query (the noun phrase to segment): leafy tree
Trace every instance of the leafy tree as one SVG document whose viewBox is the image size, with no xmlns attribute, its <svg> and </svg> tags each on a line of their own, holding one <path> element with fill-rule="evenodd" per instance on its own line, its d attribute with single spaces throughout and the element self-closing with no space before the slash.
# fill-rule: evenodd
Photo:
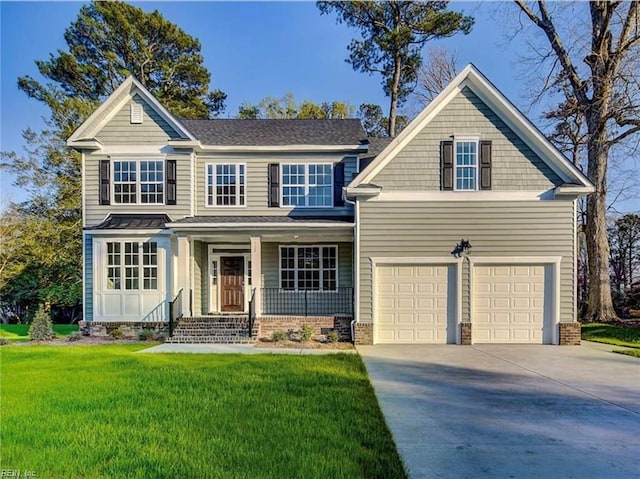
<svg viewBox="0 0 640 479">
<path fill-rule="evenodd" d="M 640 2 L 621 2 L 593 1 L 585 4 L 590 18 L 588 27 L 589 41 L 582 45 L 576 43 L 576 32 L 584 33 L 584 29 L 575 30 L 570 23 L 565 31 L 561 31 L 558 16 L 551 13 L 545 1 L 538 1 L 535 8 L 522 0 L 515 0 L 519 9 L 540 31 L 548 44 L 549 51 L 541 53 L 543 60 L 550 61 L 548 78 L 556 78 L 567 85 L 565 94 L 567 105 L 584 118 L 586 128 L 587 174 L 595 185 L 597 191 L 587 198 L 587 220 L 585 229 L 587 245 L 589 273 L 589 295 L 587 319 L 594 321 L 611 321 L 617 319 L 611 296 L 610 267 L 610 253 L 606 225 L 608 164 L 611 147 L 640 132 L 640 88 L 638 62 L 640 35 L 638 24 Z M 572 20 L 578 15 L 572 12 Z"/>
<path fill-rule="evenodd" d="M 608 230 L 611 251 L 610 255 L 611 267 L 611 276 L 613 289 L 620 301 L 619 305 L 624 304 L 624 298 L 631 289 L 635 282 L 640 279 L 640 216 L 637 214 L 627 214 L 616 220 Z"/>
<path fill-rule="evenodd" d="M 77 316 L 81 301 L 81 170 L 80 155 L 66 147 L 65 140 L 128 75 L 133 74 L 176 115 L 200 118 L 206 118 L 221 110 L 225 96 L 221 91 L 208 92 L 210 75 L 203 65 L 199 42 L 162 17 L 159 12 L 147 13 L 139 8 L 120 2 L 95 2 L 81 7 L 77 19 L 64 31 L 68 50 L 59 50 L 45 61 L 36 61 L 39 71 L 48 82 L 43 84 L 27 76 L 18 79 L 18 85 L 28 96 L 44 103 L 50 108 L 51 114 L 44 131 L 38 133 L 28 129 L 23 132 L 25 143 L 24 154 L 5 152 L 0 153 L 0 166 L 16 175 L 16 184 L 29 192 L 31 196 L 27 203 L 11 206 L 0 215 L 0 232 L 3 246 L 0 252 L 0 296 L 4 305 L 23 311 L 45 301 L 52 303 L 52 312 L 71 320 Z"/>
<path fill-rule="evenodd" d="M 348 61 L 356 71 L 372 74 L 379 73 L 382 77 L 382 84 L 386 95 L 390 97 L 389 119 L 387 132 L 389 136 L 396 136 L 397 110 L 414 88 L 422 61 L 421 50 L 425 43 L 433 39 L 449 37 L 459 32 L 468 34 L 474 22 L 473 18 L 460 13 L 447 10 L 448 1 L 319 1 L 317 6 L 322 14 L 337 13 L 337 21 L 360 30 L 363 40 L 353 39 L 348 49 L 350 53 Z"/>
<path fill-rule="evenodd" d="M 240 106 L 238 110 L 237 118 L 244 119 L 255 119 L 259 118 L 276 119 L 313 119 L 350 118 L 354 115 L 355 109 L 352 105 L 347 102 L 342 102 L 338 101 L 317 103 L 307 100 L 305 100 L 298 104 L 295 99 L 294 94 L 290 92 L 280 99 L 272 96 L 268 96 L 259 101 L 257 105 L 253 105 L 247 102 L 243 102 Z"/>
<path fill-rule="evenodd" d="M 361 119 L 364 129 L 369 137 L 384 137 L 388 136 L 388 129 L 389 119 L 384 116 L 382 108 L 380 105 L 363 103 L 360 106 L 357 113 L 357 117 Z M 398 115 L 396 118 L 396 133 L 398 133 L 406 127 L 410 121 L 410 119 L 403 115 Z"/>
</svg>

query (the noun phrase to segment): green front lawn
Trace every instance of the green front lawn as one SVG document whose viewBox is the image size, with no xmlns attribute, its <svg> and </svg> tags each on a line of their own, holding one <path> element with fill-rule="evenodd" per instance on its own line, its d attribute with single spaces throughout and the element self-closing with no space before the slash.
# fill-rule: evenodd
<svg viewBox="0 0 640 479">
<path fill-rule="evenodd" d="M 24 341 L 29 340 L 29 325 L 23 324 L 0 324 L 0 338 L 16 341 Z M 78 325 L 60 324 L 54 324 L 53 329 L 57 336 L 58 337 L 65 337 L 74 331 L 78 331 Z"/>
<path fill-rule="evenodd" d="M 616 350 L 615 352 L 637 357 L 640 357 L 640 328 L 636 327 L 624 327 L 615 325 L 599 323 L 582 323 L 582 339 L 585 340 L 626 347 L 637 348 L 633 350 Z"/>
<path fill-rule="evenodd" d="M 38 477 L 116 477 L 139 478 L 171 477 L 260 478 L 314 478 L 345 477 L 387 478 L 406 477 L 390 433 L 385 424 L 361 359 L 356 355 L 298 356 L 262 355 L 135 354 L 143 345 L 92 346 L 3 348 L 0 374 L 2 413 L 0 421 L 1 469 L 34 471 Z"/>
</svg>

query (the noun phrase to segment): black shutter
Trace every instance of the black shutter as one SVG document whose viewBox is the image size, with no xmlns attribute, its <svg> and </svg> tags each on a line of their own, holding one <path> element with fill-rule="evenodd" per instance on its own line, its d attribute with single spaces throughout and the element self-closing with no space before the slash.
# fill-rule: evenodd
<svg viewBox="0 0 640 479">
<path fill-rule="evenodd" d="M 166 160 L 166 205 L 177 205 L 177 185 L 176 187 L 177 167 L 176 160 Z"/>
<path fill-rule="evenodd" d="M 480 141 L 480 179 L 479 190 L 491 190 L 491 163 L 492 145 L 491 141 Z"/>
<path fill-rule="evenodd" d="M 454 167 L 453 160 L 453 141 L 441 141 L 440 146 L 441 175 L 441 190 L 453 190 L 453 171 Z"/>
<path fill-rule="evenodd" d="M 275 163 L 268 165 L 268 207 L 279 207 L 279 195 L 280 197 L 279 181 L 280 171 L 279 164 Z"/>
<path fill-rule="evenodd" d="M 334 206 L 344 206 L 344 201 L 342 195 L 342 189 L 344 185 L 345 179 L 345 167 L 344 163 L 339 163 L 334 165 L 333 174 L 334 186 L 333 184 L 334 202 Z"/>
<path fill-rule="evenodd" d="M 110 167 L 111 163 L 108 159 L 106 160 L 100 160 L 99 171 L 99 182 L 100 186 L 99 199 L 99 205 L 110 205 Z"/>
</svg>

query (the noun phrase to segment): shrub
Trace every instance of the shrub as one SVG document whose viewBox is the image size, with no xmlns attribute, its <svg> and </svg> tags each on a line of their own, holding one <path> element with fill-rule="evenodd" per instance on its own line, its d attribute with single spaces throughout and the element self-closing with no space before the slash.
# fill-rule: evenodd
<svg viewBox="0 0 640 479">
<path fill-rule="evenodd" d="M 8 339 L 4 338 L 0 338 L 0 346 L 7 345 L 11 342 Z"/>
<path fill-rule="evenodd" d="M 82 333 L 81 335 L 80 331 L 73 331 L 67 336 L 67 340 L 72 342 L 74 341 L 78 341 L 82 339 Z"/>
<path fill-rule="evenodd" d="M 312 325 L 304 323 L 299 333 L 300 339 L 301 341 L 305 342 L 311 340 L 312 337 L 315 331 L 315 329 Z"/>
<path fill-rule="evenodd" d="M 285 332 L 283 331 L 274 331 L 272 334 L 272 340 L 275 341 L 280 341 L 285 340 L 287 336 Z"/>
<path fill-rule="evenodd" d="M 118 339 L 122 339 L 124 337 L 124 333 L 122 329 L 119 326 L 118 328 L 110 332 L 111 337 L 116 340 Z"/>
<path fill-rule="evenodd" d="M 326 336 L 327 341 L 331 343 L 336 343 L 339 341 L 339 337 L 337 332 L 335 331 L 330 331 Z"/>
<path fill-rule="evenodd" d="M 147 329 L 143 330 L 139 333 L 139 339 L 142 341 L 148 341 L 154 338 L 154 333 L 152 330 Z"/>
<path fill-rule="evenodd" d="M 50 340 L 55 337 L 52 326 L 50 315 L 41 304 L 36 312 L 31 323 L 29 334 L 31 340 L 39 341 Z"/>
</svg>

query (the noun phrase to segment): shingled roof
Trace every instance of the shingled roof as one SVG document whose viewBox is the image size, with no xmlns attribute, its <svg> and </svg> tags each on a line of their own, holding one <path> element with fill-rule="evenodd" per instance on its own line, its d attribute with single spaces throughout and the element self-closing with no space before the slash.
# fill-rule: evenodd
<svg viewBox="0 0 640 479">
<path fill-rule="evenodd" d="M 212 119 L 204 120 L 182 119 L 181 123 L 202 143 L 208 145 L 267 146 L 298 145 L 355 145 L 366 144 L 367 138 L 359 119 Z"/>
</svg>

